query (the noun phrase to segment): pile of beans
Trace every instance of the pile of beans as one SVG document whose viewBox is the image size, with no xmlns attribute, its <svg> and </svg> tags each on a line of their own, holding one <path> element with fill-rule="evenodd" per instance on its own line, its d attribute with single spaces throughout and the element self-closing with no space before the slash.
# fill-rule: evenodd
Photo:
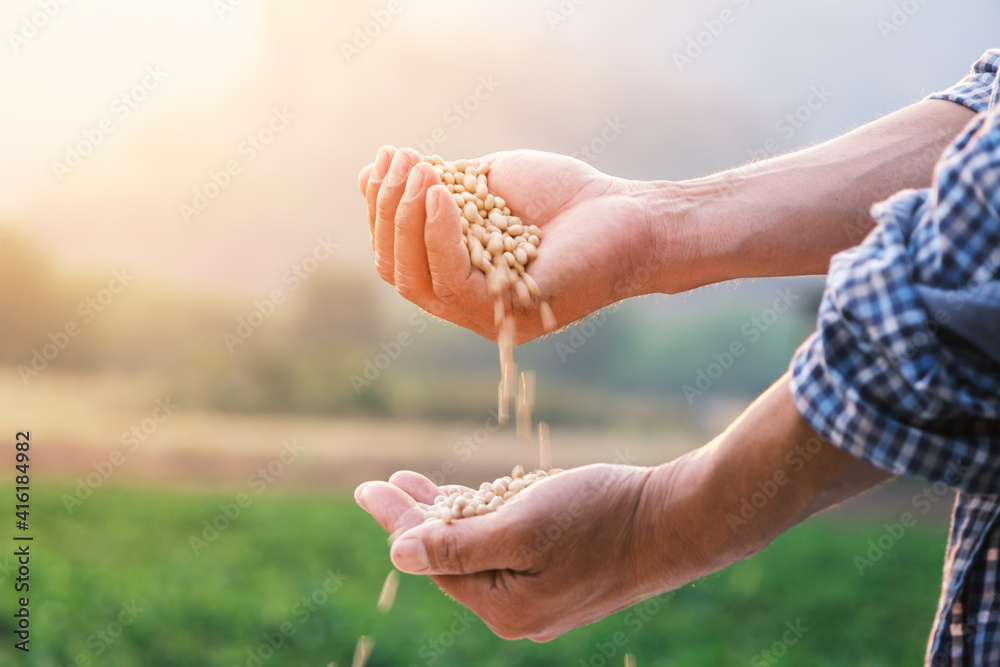
<svg viewBox="0 0 1000 667">
<path fill-rule="evenodd" d="M 490 166 L 486 163 L 475 166 L 467 158 L 447 163 L 440 156 L 434 155 L 421 158 L 437 170 L 442 183 L 452 195 L 462 215 L 463 242 L 469 251 L 471 264 L 485 274 L 492 294 L 499 299 L 509 290 L 513 291 L 522 306 L 529 307 L 535 298 L 540 300 L 540 293 L 537 283 L 526 270 L 529 263 L 536 258 L 542 235 L 539 226 L 526 224 L 512 212 L 503 198 L 490 192 L 487 178 Z M 547 303 L 541 300 L 540 311 L 546 330 L 555 328 L 555 320 Z"/>
<path fill-rule="evenodd" d="M 424 521 L 439 519 L 447 523 L 458 519 L 484 515 L 495 511 L 507 501 L 536 482 L 562 471 L 557 469 L 547 470 L 536 470 L 526 474 L 522 466 L 518 465 L 513 470 L 511 475 L 499 478 L 492 482 L 484 482 L 477 491 L 465 490 L 456 486 L 446 488 L 448 495 L 441 495 L 436 498 L 434 504 L 425 512 Z"/>
<path fill-rule="evenodd" d="M 539 298 L 538 286 L 525 269 L 530 261 L 536 257 L 541 237 L 541 230 L 536 225 L 524 225 L 518 217 L 513 216 L 504 199 L 489 193 L 487 179 L 489 164 L 474 165 L 468 160 L 446 162 L 438 156 L 421 158 L 435 167 L 443 184 L 452 195 L 462 215 L 463 241 L 469 251 L 472 264 L 486 275 L 492 293 L 497 297 L 512 287 L 524 307 L 530 306 L 532 298 Z"/>
</svg>

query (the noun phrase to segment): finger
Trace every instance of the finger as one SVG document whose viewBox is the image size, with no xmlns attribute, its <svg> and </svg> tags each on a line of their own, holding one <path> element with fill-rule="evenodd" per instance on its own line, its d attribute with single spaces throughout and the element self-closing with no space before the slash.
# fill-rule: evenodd
<svg viewBox="0 0 1000 667">
<path fill-rule="evenodd" d="M 433 504 L 436 497 L 442 494 L 442 491 L 428 478 L 415 472 L 409 471 L 400 471 L 395 473 L 390 477 L 389 482 L 407 493 L 414 499 L 419 502 L 429 505 Z"/>
<path fill-rule="evenodd" d="M 374 163 L 369 164 L 360 171 L 358 179 L 358 184 L 362 197 L 366 196 L 368 181 L 374 169 Z"/>
<path fill-rule="evenodd" d="M 427 208 L 426 199 L 429 188 L 438 189 L 447 195 L 443 215 L 452 217 L 457 242 L 469 268 L 468 252 L 461 242 L 461 230 L 458 209 L 454 204 L 450 194 L 440 183 L 439 177 L 434 167 L 421 161 L 414 150 L 410 156 L 414 163 L 395 215 L 393 283 L 401 295 L 435 316 L 480 333 L 481 326 L 467 317 L 457 308 L 441 302 L 433 291 L 425 243 L 425 225 L 427 218 Z"/>
<path fill-rule="evenodd" d="M 382 279 L 391 285 L 393 278 L 393 257 L 392 248 L 397 204 L 403 193 L 403 187 L 406 181 L 406 174 L 410 169 L 408 156 L 403 152 L 398 150 L 392 150 L 392 158 L 388 163 L 388 169 L 379 184 L 373 198 L 369 198 L 369 216 L 374 216 L 375 260 L 375 267 Z M 371 180 L 369 180 L 368 190 L 370 195 L 372 190 Z"/>
<path fill-rule="evenodd" d="M 399 294 L 411 301 L 424 300 L 430 295 L 431 280 L 424 240 L 424 227 L 426 219 L 425 199 L 428 188 L 440 182 L 437 172 L 431 165 L 420 162 L 411 171 L 407 181 L 406 187 L 395 216 L 394 249 L 395 268 L 394 283 Z"/>
<path fill-rule="evenodd" d="M 401 529 L 406 530 L 420 525 L 423 521 L 424 509 L 407 493 L 395 485 L 384 482 L 369 482 L 358 489 L 362 500 L 358 503 L 389 533 L 393 533 Z"/>
<path fill-rule="evenodd" d="M 376 256 L 376 267 L 383 280 L 394 285 L 394 241 L 395 219 L 398 205 L 404 190 L 408 174 L 413 163 L 410 153 L 405 150 L 398 150 L 393 157 L 386 175 L 379 189 L 376 199 L 376 229 L 375 234 Z"/>
<path fill-rule="evenodd" d="M 384 146 L 378 151 L 372 172 L 366 184 L 365 196 L 368 204 L 368 214 L 370 229 L 373 240 L 375 236 L 376 220 L 376 209 L 377 197 L 381 184 L 385 177 L 392 159 L 396 151 L 395 147 L 389 146 Z"/>
<path fill-rule="evenodd" d="M 517 548 L 522 539 L 528 539 L 520 525 L 509 521 L 510 513 L 495 513 L 466 518 L 448 523 L 438 520 L 423 522 L 402 534 L 392 546 L 390 556 L 396 567 L 402 571 L 415 574 L 436 574 L 463 575 L 492 570 L 527 570 L 529 564 Z"/>
<path fill-rule="evenodd" d="M 366 511 L 369 511 L 365 503 L 363 495 L 363 491 L 365 487 L 373 483 L 374 482 L 364 482 L 357 487 L 355 491 L 354 496 L 356 503 L 360 506 Z"/>
<path fill-rule="evenodd" d="M 434 186 L 427 192 L 427 218 L 424 228 L 424 242 L 426 249 L 427 263 L 434 295 L 446 305 L 461 309 L 468 319 L 475 319 L 481 323 L 476 328 L 481 330 L 484 318 L 492 321 L 493 300 L 489 293 L 485 277 L 479 270 L 473 270 L 468 250 L 462 241 L 461 221 L 459 211 L 447 189 L 442 186 Z M 477 313 L 478 317 L 469 317 L 470 313 Z"/>
</svg>

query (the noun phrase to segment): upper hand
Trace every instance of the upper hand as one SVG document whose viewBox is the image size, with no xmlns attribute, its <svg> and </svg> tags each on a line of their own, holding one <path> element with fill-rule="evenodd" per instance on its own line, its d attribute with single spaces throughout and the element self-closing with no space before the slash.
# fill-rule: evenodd
<svg viewBox="0 0 1000 667">
<path fill-rule="evenodd" d="M 538 257 L 529 264 L 529 272 L 540 288 L 542 298 L 548 302 L 561 327 L 605 306 L 634 295 L 656 291 L 651 271 L 635 279 L 634 268 L 647 264 L 653 248 L 647 221 L 627 181 L 607 176 L 585 163 L 569 157 L 527 150 L 492 154 L 472 163 L 490 163 L 489 191 L 504 198 L 513 213 L 543 231 Z M 462 242 L 459 211 L 447 189 L 441 185 L 434 167 L 422 161 L 415 150 L 384 147 L 359 176 L 359 187 L 367 199 L 369 223 L 379 276 L 394 286 L 401 295 L 432 314 L 472 330 L 495 341 L 494 303 L 484 275 L 472 266 Z M 509 297 L 507 302 L 516 317 L 517 344 L 544 334 L 537 302 L 527 309 Z"/>
</svg>

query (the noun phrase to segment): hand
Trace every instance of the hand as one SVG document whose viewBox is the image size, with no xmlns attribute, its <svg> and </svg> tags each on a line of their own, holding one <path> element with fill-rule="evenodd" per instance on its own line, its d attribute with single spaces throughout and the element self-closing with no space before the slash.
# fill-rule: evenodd
<svg viewBox="0 0 1000 667">
<path fill-rule="evenodd" d="M 565 471 L 530 486 L 493 513 L 446 523 L 436 520 L 423 523 L 424 511 L 442 491 L 425 477 L 413 472 L 397 472 L 388 482 L 367 482 L 354 493 L 359 504 L 396 538 L 390 553 L 395 566 L 406 573 L 427 574 L 448 594 L 480 616 L 495 634 L 510 639 L 527 637 L 536 641 L 548 641 L 571 629 L 602 618 L 666 588 L 651 589 L 647 580 L 662 579 L 662 571 L 674 569 L 656 556 L 663 548 L 650 548 L 646 535 L 647 513 L 641 509 L 644 488 L 654 469 L 601 464 Z"/>
<path fill-rule="evenodd" d="M 478 614 L 499 637 L 547 640 L 653 595 L 668 591 L 757 553 L 778 535 L 811 515 L 888 479 L 891 475 L 822 440 L 797 411 L 786 375 L 760 397 L 729 429 L 707 445 L 655 469 L 601 464 L 565 471 L 533 484 L 493 513 L 452 522 L 423 521 L 424 511 L 443 490 L 416 472 L 398 472 L 387 482 L 362 483 L 354 495 L 359 504 L 396 538 L 390 553 L 395 566 L 405 572 L 430 575 L 446 592 Z M 747 516 L 744 508 L 752 497 L 754 514 Z"/>
<path fill-rule="evenodd" d="M 542 298 L 548 302 L 560 327 L 621 299 L 658 290 L 654 278 L 658 267 L 650 264 L 655 245 L 650 236 L 650 225 L 628 181 L 611 177 L 574 158 L 535 151 L 501 152 L 472 161 L 476 164 L 489 163 L 489 191 L 504 198 L 515 215 L 543 230 L 538 257 L 530 263 L 529 272 L 539 286 Z M 484 276 L 472 266 L 462 241 L 459 210 L 432 166 L 422 162 L 415 150 L 384 147 L 359 176 L 359 187 L 367 199 L 371 235 L 378 273 L 406 298 L 436 316 L 473 330 L 489 340 L 496 340 L 493 299 Z M 526 310 L 515 299 L 507 298 L 508 308 L 516 317 L 517 344 L 544 334 L 537 301 Z"/>
</svg>

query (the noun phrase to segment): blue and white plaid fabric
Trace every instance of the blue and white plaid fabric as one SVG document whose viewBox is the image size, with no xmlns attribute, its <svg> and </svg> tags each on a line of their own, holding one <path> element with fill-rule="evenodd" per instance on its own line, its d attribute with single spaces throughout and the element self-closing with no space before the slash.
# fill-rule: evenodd
<svg viewBox="0 0 1000 667">
<path fill-rule="evenodd" d="M 926 657 L 927 666 L 1000 665 L 1000 556 L 1000 306 L 1000 83 L 997 76 L 1000 50 L 993 50 L 976 63 L 971 74 L 949 90 L 930 96 L 959 103 L 979 112 L 943 154 L 936 167 L 931 189 L 902 191 L 871 209 L 877 225 L 862 244 L 833 257 L 815 334 L 804 343 L 792 362 L 792 390 L 799 410 L 813 428 L 841 449 L 892 473 L 916 476 L 957 489 L 941 598 Z"/>
</svg>

